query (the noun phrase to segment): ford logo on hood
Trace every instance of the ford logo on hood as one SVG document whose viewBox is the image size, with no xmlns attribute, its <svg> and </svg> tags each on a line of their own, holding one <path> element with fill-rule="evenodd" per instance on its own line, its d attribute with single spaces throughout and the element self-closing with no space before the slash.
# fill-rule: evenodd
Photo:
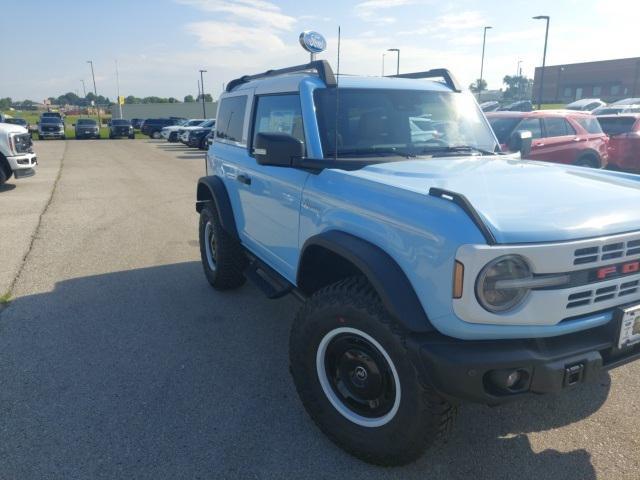
<svg viewBox="0 0 640 480">
<path fill-rule="evenodd" d="M 302 47 L 307 51 L 311 53 L 320 53 L 326 49 L 326 40 L 321 34 L 314 31 L 306 31 L 301 33 L 299 37 L 299 41 Z"/>
</svg>

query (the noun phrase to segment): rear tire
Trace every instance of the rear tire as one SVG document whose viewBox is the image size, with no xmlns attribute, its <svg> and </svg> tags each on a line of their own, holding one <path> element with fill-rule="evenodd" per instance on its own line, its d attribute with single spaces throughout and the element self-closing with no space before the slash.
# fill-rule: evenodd
<svg viewBox="0 0 640 480">
<path fill-rule="evenodd" d="M 160 139 L 161 137 L 161 133 L 159 131 L 155 131 L 151 133 L 151 138 L 156 139 Z"/>
<path fill-rule="evenodd" d="M 299 395 L 307 411 L 319 428 L 335 443 L 353 455 L 367 462 L 385 466 L 406 464 L 416 459 L 430 446 L 444 439 L 451 429 L 457 410 L 434 391 L 412 362 L 404 340 L 405 331 L 393 319 L 383 306 L 378 295 L 364 277 L 351 277 L 317 291 L 306 303 L 295 318 L 290 337 L 290 369 Z"/>
<path fill-rule="evenodd" d="M 573 165 L 591 168 L 601 168 L 601 164 L 600 160 L 593 155 L 589 154 L 580 157 Z"/>
<path fill-rule="evenodd" d="M 247 264 L 247 258 L 240 244 L 225 231 L 221 225 L 214 203 L 210 202 L 200 213 L 199 232 L 201 259 L 205 275 L 210 284 L 216 289 L 221 290 L 235 289 L 243 285 L 246 280 L 243 272 Z"/>
<path fill-rule="evenodd" d="M 13 173 L 9 167 L 9 166 L 6 161 L 5 158 L 0 155 L 0 186 L 6 183 L 11 177 Z"/>
</svg>

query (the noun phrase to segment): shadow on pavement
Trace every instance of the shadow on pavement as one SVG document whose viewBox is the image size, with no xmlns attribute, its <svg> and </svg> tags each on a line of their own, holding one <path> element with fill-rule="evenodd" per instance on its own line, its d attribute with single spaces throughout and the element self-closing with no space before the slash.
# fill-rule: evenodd
<svg viewBox="0 0 640 480">
<path fill-rule="evenodd" d="M 464 406 L 450 442 L 432 450 L 411 466 L 392 469 L 373 467 L 348 456 L 326 439 L 310 421 L 298 400 L 288 372 L 288 330 L 298 303 L 290 298 L 269 302 L 251 285 L 223 294 L 213 291 L 205 281 L 199 262 L 187 262 L 58 281 L 53 291 L 16 298 L 0 315 L 0 450 L 3 478 L 335 478 L 366 479 L 389 478 L 420 479 L 591 479 L 596 477 L 587 450 L 534 452 L 526 434 L 557 428 L 587 418 L 603 404 L 609 392 L 609 377 L 558 396 L 541 397 L 502 407 Z"/>
<path fill-rule="evenodd" d="M 0 185 L 0 193 L 10 191 L 16 188 L 16 185 L 11 183 L 6 183 L 2 185 Z"/>
</svg>

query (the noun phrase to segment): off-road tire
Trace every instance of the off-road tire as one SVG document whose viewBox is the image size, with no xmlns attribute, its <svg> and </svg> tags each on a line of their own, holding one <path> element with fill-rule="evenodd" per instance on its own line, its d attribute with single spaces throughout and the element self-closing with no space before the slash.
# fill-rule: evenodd
<svg viewBox="0 0 640 480">
<path fill-rule="evenodd" d="M 0 186 L 7 182 L 11 177 L 13 173 L 4 157 L 0 154 Z"/>
<path fill-rule="evenodd" d="M 237 288 L 243 285 L 246 280 L 243 272 L 247 264 L 247 258 L 240 244 L 224 230 L 220 222 L 215 205 L 211 202 L 201 210 L 199 224 L 199 235 L 201 258 L 205 275 L 208 281 L 217 290 L 228 290 Z M 215 270 L 210 267 L 207 251 L 207 225 L 210 223 L 215 242 L 215 254 L 214 252 Z"/>
<path fill-rule="evenodd" d="M 319 428 L 335 443 L 353 455 L 367 462 L 384 466 L 403 465 L 416 459 L 429 447 L 444 440 L 451 429 L 458 409 L 438 395 L 412 362 L 405 341 L 406 332 L 385 309 L 378 295 L 364 277 L 351 277 L 324 288 L 315 293 L 300 310 L 291 329 L 290 340 L 290 370 L 298 393 L 307 411 Z M 364 333 L 377 341 L 392 361 L 399 378 L 401 395 L 399 406 L 394 416 L 381 426 L 361 426 L 348 419 L 335 408 L 324 392 L 318 374 L 316 356 L 323 338 L 342 327 L 348 327 Z"/>
</svg>

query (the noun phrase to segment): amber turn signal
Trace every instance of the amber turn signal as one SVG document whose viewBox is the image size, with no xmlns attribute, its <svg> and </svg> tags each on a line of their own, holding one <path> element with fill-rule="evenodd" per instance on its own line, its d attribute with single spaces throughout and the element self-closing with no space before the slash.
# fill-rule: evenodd
<svg viewBox="0 0 640 480">
<path fill-rule="evenodd" d="M 453 283 L 453 298 L 457 299 L 462 297 L 463 292 L 464 270 L 464 265 L 458 261 L 455 261 Z"/>
</svg>

